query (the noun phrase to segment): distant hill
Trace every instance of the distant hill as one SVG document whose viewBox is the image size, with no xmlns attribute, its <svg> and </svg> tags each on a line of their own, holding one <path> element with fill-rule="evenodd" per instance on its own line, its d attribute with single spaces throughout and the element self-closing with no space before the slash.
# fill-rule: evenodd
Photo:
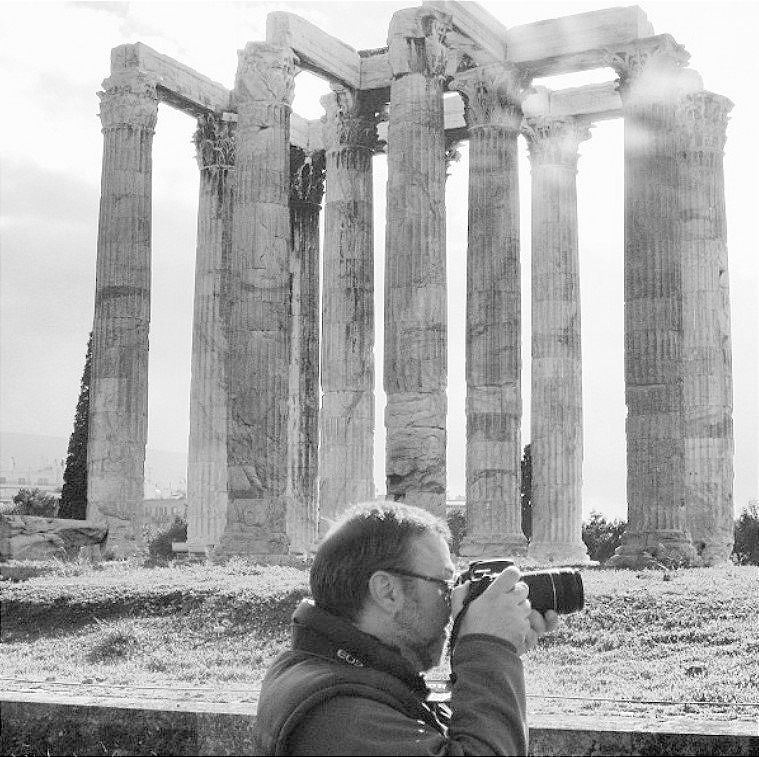
<svg viewBox="0 0 759 757">
<path fill-rule="evenodd" d="M 42 435 L 2 432 L 0 436 L 0 467 L 3 472 L 34 470 L 48 466 L 52 463 L 65 463 L 69 438 Z M 186 490 L 187 453 L 148 449 L 146 453 L 145 477 L 146 481 L 146 497 L 169 496 L 172 491 Z"/>
</svg>

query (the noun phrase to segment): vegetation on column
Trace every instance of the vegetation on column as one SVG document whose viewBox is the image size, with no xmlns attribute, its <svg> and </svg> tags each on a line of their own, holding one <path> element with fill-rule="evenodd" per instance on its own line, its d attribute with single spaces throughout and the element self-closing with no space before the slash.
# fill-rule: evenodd
<svg viewBox="0 0 759 757">
<path fill-rule="evenodd" d="M 87 507 L 87 461 L 89 406 L 89 395 L 91 375 L 92 345 L 92 333 L 89 334 L 84 368 L 80 386 L 80 391 L 75 414 L 74 427 L 69 440 L 60 506 L 58 516 L 62 518 L 85 519 Z"/>
</svg>

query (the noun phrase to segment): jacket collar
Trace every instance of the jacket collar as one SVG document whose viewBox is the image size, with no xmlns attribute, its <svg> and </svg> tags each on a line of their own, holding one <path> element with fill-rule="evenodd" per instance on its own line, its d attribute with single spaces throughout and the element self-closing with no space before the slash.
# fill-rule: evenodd
<svg viewBox="0 0 759 757">
<path fill-rule="evenodd" d="M 361 631 L 350 622 L 316 607 L 311 600 L 303 600 L 297 608 L 292 618 L 293 640 L 293 649 L 310 653 L 359 668 L 366 667 L 380 671 L 399 679 L 416 692 L 423 701 L 428 697 L 429 691 L 423 678 L 401 655 L 397 649 L 384 644 L 374 637 Z"/>
</svg>

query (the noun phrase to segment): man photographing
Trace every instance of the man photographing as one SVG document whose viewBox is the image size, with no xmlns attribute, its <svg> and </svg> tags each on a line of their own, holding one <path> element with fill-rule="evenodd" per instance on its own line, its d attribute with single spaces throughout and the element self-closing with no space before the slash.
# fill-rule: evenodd
<svg viewBox="0 0 759 757">
<path fill-rule="evenodd" d="M 309 577 L 313 602 L 304 599 L 293 616 L 293 647 L 279 656 L 264 678 L 259 703 L 255 735 L 258 754 L 317 755 L 450 755 L 527 754 L 526 703 L 521 655 L 535 646 L 539 637 L 557 626 L 558 616 L 549 609 L 544 617 L 530 607 L 527 588 L 515 566 L 506 569 L 467 607 L 451 657 L 452 688 L 449 706 L 428 702 L 429 690 L 420 674 L 438 664 L 446 643 L 448 622 L 460 612 L 467 592 L 466 584 L 453 588 L 454 568 L 448 545 L 450 534 L 445 523 L 423 510 L 397 503 L 383 502 L 352 507 L 328 533 L 317 550 Z"/>
</svg>

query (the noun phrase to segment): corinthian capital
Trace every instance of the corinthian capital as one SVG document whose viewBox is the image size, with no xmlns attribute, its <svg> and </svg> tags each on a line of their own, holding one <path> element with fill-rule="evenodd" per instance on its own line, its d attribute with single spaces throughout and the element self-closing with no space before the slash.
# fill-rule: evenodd
<svg viewBox="0 0 759 757">
<path fill-rule="evenodd" d="M 686 151 L 723 152 L 726 139 L 726 131 L 729 113 L 733 107 L 733 103 L 726 97 L 708 91 L 702 91 L 688 95 L 679 102 L 678 122 L 682 126 L 679 130 L 679 135 L 682 142 L 682 149 Z"/>
<path fill-rule="evenodd" d="M 459 91 L 464 101 L 466 122 L 469 128 L 492 125 L 506 126 L 515 131 L 519 131 L 522 119 L 521 101 L 523 92 L 529 81 L 529 75 L 512 66 L 493 65 L 469 70 L 456 75 L 448 87 Z"/>
<path fill-rule="evenodd" d="M 233 167 L 235 151 L 234 122 L 225 120 L 221 115 L 209 112 L 200 116 L 197 121 L 197 128 L 193 138 L 196 148 L 197 161 L 201 170 L 220 171 L 225 172 Z"/>
<path fill-rule="evenodd" d="M 691 55 L 669 35 L 665 34 L 633 42 L 622 48 L 606 53 L 606 64 L 615 69 L 618 75 L 617 87 L 623 100 L 632 97 L 653 100 L 672 98 L 692 91 L 693 84 L 692 73 L 684 69 Z"/>
<path fill-rule="evenodd" d="M 288 48 L 276 46 L 263 42 L 248 42 L 244 49 L 238 52 L 238 66 L 235 84 L 235 96 L 238 103 L 250 101 L 291 106 L 294 88 L 295 60 L 292 51 Z"/>
<path fill-rule="evenodd" d="M 324 143 L 327 150 L 350 146 L 373 149 L 377 141 L 377 110 L 379 106 L 368 93 L 335 86 L 332 93 L 321 98 L 321 102 L 325 109 L 325 114 L 322 118 Z"/>
<path fill-rule="evenodd" d="M 325 174 L 325 154 L 323 150 L 307 153 L 298 146 L 290 145 L 290 198 L 291 202 L 306 204 L 317 207 L 321 205 L 324 190 Z"/>
<path fill-rule="evenodd" d="M 117 73 L 103 81 L 104 91 L 98 93 L 100 100 L 100 117 L 104 130 L 125 124 L 153 131 L 155 127 L 158 108 L 158 98 L 154 81 L 146 75 L 140 72 Z"/>
<path fill-rule="evenodd" d="M 557 119 L 539 117 L 526 119 L 523 129 L 524 134 L 528 141 L 530 159 L 533 167 L 549 165 L 566 167 L 576 170 L 577 165 L 579 144 L 591 136 L 588 122 L 583 119 L 574 117 L 568 117 Z"/>
<path fill-rule="evenodd" d="M 402 9 L 394 14 L 389 27 L 388 42 L 389 61 L 394 76 L 398 77 L 409 73 L 421 73 L 430 77 L 445 77 L 449 51 L 445 45 L 445 36 L 452 27 L 451 19 L 449 15 L 428 7 Z"/>
</svg>

